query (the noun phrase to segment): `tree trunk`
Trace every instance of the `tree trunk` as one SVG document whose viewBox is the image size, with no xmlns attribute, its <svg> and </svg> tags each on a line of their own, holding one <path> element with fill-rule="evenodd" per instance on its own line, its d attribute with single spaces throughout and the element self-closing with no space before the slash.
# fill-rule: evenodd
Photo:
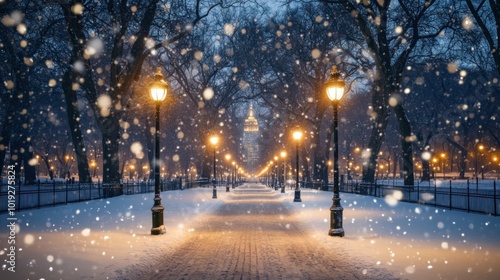
<svg viewBox="0 0 500 280">
<path fill-rule="evenodd" d="M 427 160 L 422 160 L 422 176 L 421 181 L 430 181 L 430 162 Z"/>
<path fill-rule="evenodd" d="M 17 151 L 17 159 L 13 159 L 18 162 L 18 169 L 23 163 L 25 184 L 34 184 L 36 180 L 36 170 L 35 166 L 30 165 L 29 162 L 33 157 L 32 149 L 29 130 L 30 126 L 30 93 L 31 89 L 28 77 L 29 70 L 28 67 L 21 67 L 17 70 L 19 71 L 16 90 L 21 97 L 15 107 L 14 106 L 16 117 L 15 119 L 16 129 L 11 130 L 14 132 L 11 141 L 18 142 L 14 145 Z"/>
<path fill-rule="evenodd" d="M 109 116 L 101 119 L 102 127 L 102 135 L 103 157 L 103 183 L 110 184 L 114 186 L 119 186 L 120 182 L 119 152 L 120 135 L 119 134 L 119 123 L 118 119 L 115 114 L 111 113 Z"/>
<path fill-rule="evenodd" d="M 73 75 L 73 71 L 70 67 L 63 76 L 63 88 L 66 104 L 66 109 L 70 132 L 74 149 L 76 155 L 78 172 L 79 178 L 79 182 L 83 183 L 87 183 L 91 182 L 91 177 L 89 169 L 89 164 L 81 130 L 80 119 L 80 113 L 78 108 L 76 92 L 71 88 L 78 75 Z M 74 62 L 73 59 L 71 65 Z"/>
<path fill-rule="evenodd" d="M 9 146 L 10 140 L 11 138 L 12 126 L 15 115 L 13 108 L 13 106 L 10 101 L 10 98 L 9 100 L 9 104 L 7 108 L 7 112 L 5 116 L 0 136 L 0 166 L 4 167 L 6 153 Z M 1 171 L 0 173 L 0 179 L 2 179 L 1 175 L 2 173 Z"/>
<path fill-rule="evenodd" d="M 369 142 L 367 147 L 367 151 L 363 151 L 363 172 L 362 181 L 369 183 L 374 183 L 377 164 L 377 159 L 383 142 L 385 137 L 385 132 L 388 122 L 388 117 L 387 106 L 384 98 L 385 94 L 383 91 L 375 91 L 372 98 L 372 104 L 375 116 L 375 121 L 373 125 L 372 131 Z M 383 89 L 383 87 L 376 84 L 375 88 Z M 383 81 L 378 81 L 378 83 L 383 83 Z"/>
<path fill-rule="evenodd" d="M 401 140 L 402 149 L 403 171 L 404 186 L 414 186 L 414 176 L 413 159 L 412 142 L 411 125 L 405 113 L 402 105 L 399 103 L 393 108 L 396 115 L 399 125 Z"/>
</svg>

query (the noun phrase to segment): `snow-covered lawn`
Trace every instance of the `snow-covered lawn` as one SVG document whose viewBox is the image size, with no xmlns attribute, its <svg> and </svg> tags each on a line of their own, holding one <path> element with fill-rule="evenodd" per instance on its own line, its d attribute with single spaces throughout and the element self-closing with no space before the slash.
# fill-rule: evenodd
<svg viewBox="0 0 500 280">
<path fill-rule="evenodd" d="M 165 222 L 167 233 L 161 236 L 150 236 L 153 193 L 124 196 L 27 211 L 16 212 L 17 221 L 16 236 L 16 273 L 6 270 L 10 265 L 4 262 L 8 257 L 9 216 L 2 214 L 0 219 L 4 224 L 0 229 L 0 256 L 3 268 L 0 272 L 0 279 L 112 279 L 132 264 L 152 263 L 159 254 L 174 250 L 191 234 L 196 234 L 196 225 L 203 221 L 204 217 L 222 205 L 228 196 L 223 188 L 219 188 L 218 199 L 212 199 L 212 188 L 200 188 L 187 190 L 163 192 L 162 197 L 165 208 Z M 342 203 L 344 207 L 344 228 L 347 235 L 343 238 L 328 236 L 329 222 L 332 192 L 302 190 L 302 203 L 293 203 L 293 191 L 288 190 L 282 197 L 284 206 L 293 210 L 304 230 L 318 243 L 334 251 L 339 248 L 353 252 L 349 257 L 355 262 L 364 262 L 389 269 L 402 278 L 419 279 L 500 279 L 500 218 L 457 211 L 452 211 L 414 204 L 395 203 L 393 198 L 388 205 L 384 199 L 341 193 Z M 371 279 L 367 272 L 366 278 Z"/>
<path fill-rule="evenodd" d="M 398 202 L 394 197 L 379 198 L 341 193 L 342 205 L 344 209 L 344 229 L 347 235 L 343 238 L 328 238 L 329 219 L 332 193 L 328 193 L 308 190 L 302 190 L 302 203 L 293 203 L 293 191 L 287 194 L 290 207 L 293 207 L 303 223 L 310 231 L 312 237 L 332 250 L 341 247 L 352 252 L 352 257 L 392 270 L 397 276 L 410 279 L 500 279 L 500 217 L 456 211 L 415 204 Z"/>
</svg>

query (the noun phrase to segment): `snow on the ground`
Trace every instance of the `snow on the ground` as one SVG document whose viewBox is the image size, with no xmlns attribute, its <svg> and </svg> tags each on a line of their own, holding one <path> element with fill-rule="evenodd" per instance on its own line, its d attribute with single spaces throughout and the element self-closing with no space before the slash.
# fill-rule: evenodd
<svg viewBox="0 0 500 280">
<path fill-rule="evenodd" d="M 0 272 L 0 279 L 103 279 L 112 278 L 131 264 L 151 263 L 160 254 L 173 250 L 180 245 L 188 234 L 196 234 L 196 225 L 209 213 L 223 203 L 226 196 L 224 188 L 219 188 L 218 199 L 212 199 L 212 188 L 201 188 L 181 191 L 162 192 L 162 201 L 165 208 L 165 222 L 167 234 L 159 236 L 150 236 L 153 193 L 124 196 L 47 208 L 16 212 L 17 222 L 16 244 L 18 249 L 16 257 L 16 274 L 5 270 L 8 250 L 8 227 L 0 226 L 0 256 L 3 268 Z M 293 192 L 288 188 L 283 196 L 284 206 L 295 211 L 305 231 L 320 244 L 333 251 L 339 248 L 352 252 L 350 258 L 355 262 L 365 262 L 392 270 L 395 276 L 411 279 L 500 279 L 500 217 L 454 211 L 407 203 L 394 203 L 394 198 L 389 199 L 389 204 L 382 198 L 340 193 L 344 210 L 344 228 L 347 235 L 343 238 L 328 236 L 332 193 L 302 189 L 302 203 L 293 202 Z M 2 213 L 0 219 L 6 225 L 8 216 Z"/>
<path fill-rule="evenodd" d="M 130 195 L 32 210 L 16 212 L 17 224 L 16 244 L 19 250 L 16 257 L 16 274 L 5 270 L 9 266 L 2 260 L 7 259 L 8 247 L 7 241 L 8 229 L 3 225 L 0 230 L 0 257 L 2 261 L 2 270 L 0 270 L 0 279 L 104 279 L 113 278 L 116 270 L 120 270 L 133 263 L 150 262 L 164 250 L 171 250 L 180 245 L 186 233 L 195 232 L 195 228 L 189 227 L 217 206 L 223 203 L 222 199 L 212 199 L 212 188 L 199 188 L 181 191 L 162 192 L 162 203 L 165 207 L 164 218 L 167 234 L 159 236 L 151 236 L 153 193 Z M 7 214 L 1 214 L 0 220 L 7 224 Z M 224 195 L 219 189 L 219 198 Z"/>
<path fill-rule="evenodd" d="M 296 209 L 296 214 L 310 231 L 311 236 L 331 250 L 341 247 L 352 252 L 352 257 L 389 269 L 397 276 L 409 279 L 500 279 L 500 217 L 449 210 L 416 204 L 398 202 L 394 197 L 379 198 L 341 193 L 343 212 L 343 227 L 346 234 L 344 238 L 329 238 L 327 234 L 330 224 L 330 210 L 332 193 L 309 190 L 302 190 L 302 203 L 293 202 L 293 191 L 289 190 L 287 195 L 290 208 Z"/>
</svg>

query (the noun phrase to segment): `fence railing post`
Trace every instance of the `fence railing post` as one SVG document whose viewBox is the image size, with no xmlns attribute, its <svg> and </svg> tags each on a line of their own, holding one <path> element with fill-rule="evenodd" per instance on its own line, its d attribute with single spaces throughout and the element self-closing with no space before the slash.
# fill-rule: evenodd
<svg viewBox="0 0 500 280">
<path fill-rule="evenodd" d="M 38 210 L 40 207 L 40 195 L 41 195 L 40 191 L 41 187 L 40 184 L 40 180 L 38 180 L 38 187 L 37 185 L 38 194 L 37 201 L 38 199 L 37 204 L 38 202 L 37 206 L 38 204 Z"/>
<path fill-rule="evenodd" d="M 68 203 L 68 191 L 69 191 L 67 187 L 66 186 L 65 196 L 66 206 Z"/>
<path fill-rule="evenodd" d="M 453 181 L 449 180 L 449 207 L 451 211 L 452 209 L 452 182 Z"/>
<path fill-rule="evenodd" d="M 470 212 L 470 188 L 469 179 L 467 179 L 467 211 Z"/>
<path fill-rule="evenodd" d="M 53 205 L 51 206 L 55 206 L 56 202 L 56 185 L 54 181 L 53 188 Z M 66 185 L 68 185 L 68 181 L 66 181 Z"/>
<path fill-rule="evenodd" d="M 420 201 L 420 185 L 418 182 L 417 187 L 417 203 L 421 202 Z"/>
<path fill-rule="evenodd" d="M 434 207 L 438 206 L 437 205 L 437 187 L 436 180 L 434 180 Z"/>
<path fill-rule="evenodd" d="M 494 196 L 493 194 L 494 200 L 494 215 L 497 216 L 497 193 L 496 186 L 496 182 L 494 179 L 493 183 L 494 191 Z"/>
</svg>

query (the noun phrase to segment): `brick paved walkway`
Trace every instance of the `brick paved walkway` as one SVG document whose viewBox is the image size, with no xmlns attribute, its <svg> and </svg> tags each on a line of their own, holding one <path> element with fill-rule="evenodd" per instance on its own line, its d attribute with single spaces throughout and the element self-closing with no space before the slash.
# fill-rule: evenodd
<svg viewBox="0 0 500 280">
<path fill-rule="evenodd" d="M 233 190 L 221 206 L 212 214 L 207 214 L 204 222 L 197 226 L 195 233 L 174 252 L 162 256 L 156 271 L 143 279 L 378 279 L 362 274 L 364 264 L 358 263 L 344 252 L 328 252 L 320 246 L 302 230 L 283 202 L 280 193 L 262 185 L 244 185 Z M 378 272 L 379 279 L 391 279 L 391 274 Z M 333 238 L 328 236 L 325 229 L 325 238 Z"/>
</svg>

